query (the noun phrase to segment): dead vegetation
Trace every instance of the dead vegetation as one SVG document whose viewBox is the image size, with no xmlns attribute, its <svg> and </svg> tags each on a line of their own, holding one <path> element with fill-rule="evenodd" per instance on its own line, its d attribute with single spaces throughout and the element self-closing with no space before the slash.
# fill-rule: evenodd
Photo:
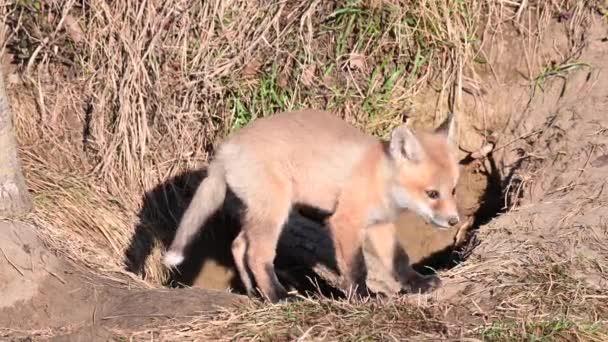
<svg viewBox="0 0 608 342">
<path fill-rule="evenodd" d="M 505 20 L 502 8 L 477 2 L 467 5 L 445 2 L 430 2 L 421 4 L 350 1 L 332 3 L 283 1 L 274 3 L 243 1 L 218 1 L 190 4 L 179 1 L 108 4 L 103 1 L 46 1 L 16 1 L 2 8 L 9 24 L 5 42 L 7 51 L 12 53 L 18 66 L 13 103 L 17 110 L 17 129 L 24 149 L 27 177 L 34 192 L 40 220 L 45 226 L 72 227 L 48 232 L 53 240 L 77 240 L 59 248 L 74 258 L 95 250 L 89 261 L 109 256 L 95 266 L 119 270 L 122 266 L 119 258 L 129 241 L 142 194 L 168 178 L 205 161 L 215 139 L 261 115 L 303 107 L 328 108 L 372 132 L 382 134 L 401 119 L 405 108 L 413 108 L 414 95 L 429 84 L 439 92 L 437 103 L 446 102 L 453 87 L 462 83 L 463 70 L 480 59 L 481 34 L 476 31 L 486 23 L 483 18 Z M 148 282 L 160 283 L 166 276 L 155 259 L 147 267 Z M 419 121 L 438 122 L 445 114 L 439 111 L 432 116 L 414 115 Z"/>
<path fill-rule="evenodd" d="M 442 273 L 448 291 L 434 296 L 368 300 L 364 303 L 315 298 L 273 306 L 254 302 L 238 308 L 141 329 L 113 330 L 115 334 L 140 340 L 160 337 L 164 340 L 204 339 L 307 340 L 478 338 L 486 340 L 606 340 L 607 254 L 602 242 L 608 234 L 605 221 L 577 222 L 604 203 L 605 196 L 591 190 L 601 182 L 581 182 L 579 173 L 606 150 L 600 142 L 593 150 L 572 148 L 574 141 L 564 145 L 568 122 L 551 119 L 561 106 L 574 111 L 577 102 L 549 106 L 537 98 L 563 98 L 575 83 L 567 75 L 594 67 L 579 59 L 590 35 L 587 30 L 592 20 L 606 21 L 606 4 L 590 1 L 356 1 L 320 2 L 208 1 L 191 3 L 177 0 L 130 2 L 11 0 L 0 7 L 7 26 L 2 34 L 2 48 L 13 57 L 8 85 L 28 184 L 34 195 L 36 214 L 30 217 L 53 249 L 90 268 L 95 273 L 133 287 L 158 287 L 168 279 L 159 262 L 161 241 L 155 241 L 142 280 L 125 270 L 124 255 L 137 224 L 143 194 L 166 180 L 207 160 L 217 139 L 253 119 L 279 111 L 308 107 L 327 108 L 373 133 L 383 135 L 407 113 L 417 125 L 439 122 L 446 107 L 457 110 L 465 121 L 463 149 L 475 153 L 489 141 L 495 146 L 499 180 L 507 191 L 505 207 L 519 211 L 483 227 L 467 251 L 468 261 Z M 572 198 L 554 211 L 540 211 L 538 198 L 557 202 Z M 525 94 L 521 106 L 508 96 L 483 97 L 496 91 L 508 94 Z M 518 49 L 509 55 L 493 48 L 503 43 Z M 545 39 L 557 26 L 564 32 L 557 39 Z M 564 155 L 580 155 L 580 163 L 563 161 Z M 481 158 L 479 172 L 487 172 L 488 158 Z M 601 125 L 593 129 L 598 139 L 607 131 Z M 544 221 L 517 221 L 536 216 L 548 218 Z M 562 178 L 548 176 L 561 171 L 571 172 Z M 572 197 L 574 189 L 586 194 Z"/>
</svg>

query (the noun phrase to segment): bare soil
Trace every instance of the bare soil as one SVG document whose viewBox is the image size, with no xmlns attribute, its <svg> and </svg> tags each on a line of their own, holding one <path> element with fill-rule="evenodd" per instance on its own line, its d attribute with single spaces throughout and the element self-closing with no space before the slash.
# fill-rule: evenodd
<svg viewBox="0 0 608 342">
<path fill-rule="evenodd" d="M 196 289 L 158 289 L 128 288 L 122 283 L 102 278 L 70 261 L 52 254 L 39 240 L 34 228 L 25 224 L 5 222 L 0 222 L 0 248 L 2 260 L 0 264 L 0 289 L 2 293 L 0 304 L 0 337 L 14 339 L 21 337 L 54 337 L 60 340 L 63 334 L 66 341 L 80 340 L 84 341 L 103 340 L 109 335 L 106 328 L 138 329 L 162 321 L 195 315 L 202 311 L 211 312 L 244 301 L 244 297 L 239 295 Z"/>
<path fill-rule="evenodd" d="M 605 242 L 608 237 L 608 194 L 605 190 L 608 167 L 608 120 L 606 115 L 608 106 L 608 61 L 605 57 L 608 50 L 606 25 L 592 25 L 585 35 L 587 40 L 578 59 L 591 67 L 577 69 L 543 84 L 533 96 L 517 96 L 531 91 L 522 83 L 513 82 L 500 86 L 495 98 L 489 97 L 488 102 L 497 104 L 492 111 L 500 111 L 502 102 L 512 113 L 507 130 L 512 137 L 497 143 L 499 150 L 493 152 L 503 170 L 513 170 L 502 177 L 506 204 L 511 204 L 510 210 L 480 227 L 476 237 L 476 246 L 466 261 L 448 272 L 453 276 L 439 293 L 437 299 L 453 302 L 458 314 L 450 318 L 460 326 L 463 319 L 477 318 L 487 323 L 487 333 L 497 340 L 514 338 L 509 324 L 533 325 L 549 317 L 575 317 L 574 332 L 561 332 L 546 335 L 557 339 L 576 340 L 604 340 L 605 334 L 594 335 L 587 327 L 596 324 L 606 329 L 608 275 L 605 270 L 608 254 Z M 550 55 L 568 45 L 557 24 L 548 27 L 556 33 L 553 38 L 539 43 L 539 55 Z M 513 62 L 500 72 L 507 74 L 520 72 L 525 66 L 525 62 L 506 52 L 503 57 Z M 540 327 L 536 326 L 525 332 L 532 337 Z M 506 41 L 502 49 L 512 49 L 515 43 Z M 469 315 L 462 316 L 462 308 L 467 308 Z M 509 321 L 495 324 L 496 319 Z"/>
</svg>

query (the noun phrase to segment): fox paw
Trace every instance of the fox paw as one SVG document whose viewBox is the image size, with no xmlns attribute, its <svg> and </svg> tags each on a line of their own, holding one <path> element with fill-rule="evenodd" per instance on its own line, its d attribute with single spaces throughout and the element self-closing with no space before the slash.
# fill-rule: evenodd
<svg viewBox="0 0 608 342">
<path fill-rule="evenodd" d="M 341 289 L 345 296 L 349 296 L 353 295 L 359 299 L 365 298 L 370 296 L 371 292 L 368 288 L 365 282 L 359 282 L 355 283 L 347 281 L 343 281 L 341 285 Z"/>
<path fill-rule="evenodd" d="M 406 286 L 404 286 L 401 292 L 412 293 L 425 293 L 430 292 L 440 287 L 442 283 L 439 277 L 432 275 L 428 275 L 424 276 L 420 275 L 410 280 Z"/>
<path fill-rule="evenodd" d="M 271 291 L 268 291 L 267 294 L 261 294 L 263 298 L 269 302 L 270 303 L 274 304 L 287 301 L 291 297 L 289 294 L 285 289 L 281 288 L 278 288 Z"/>
</svg>

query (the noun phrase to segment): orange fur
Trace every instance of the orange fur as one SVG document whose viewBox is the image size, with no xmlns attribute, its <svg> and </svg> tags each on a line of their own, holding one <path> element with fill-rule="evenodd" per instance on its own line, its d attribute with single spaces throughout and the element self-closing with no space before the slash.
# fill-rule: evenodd
<svg viewBox="0 0 608 342">
<path fill-rule="evenodd" d="M 242 231 L 233 244 L 233 255 L 240 275 L 249 292 L 254 291 L 246 269 L 248 265 L 261 293 L 273 302 L 286 296 L 286 291 L 277 279 L 273 265 L 279 235 L 293 205 L 300 203 L 334 213 L 328 221 L 334 242 L 337 262 L 344 280 L 344 287 L 358 286 L 359 292 L 366 290 L 359 271 L 362 260 L 361 244 L 369 227 L 391 223 L 402 210 L 412 210 L 437 226 L 446 227 L 459 223 L 452 191 L 458 179 L 458 168 L 453 149 L 454 124 L 451 119 L 434 132 L 421 132 L 414 134 L 405 124 L 395 129 L 388 144 L 362 132 L 330 113 L 312 110 L 302 110 L 259 119 L 227 138 L 219 148 L 210 166 L 210 173 L 196 193 L 180 224 L 174 240 L 165 257 L 165 263 L 173 267 L 182 261 L 184 250 L 204 222 L 219 206 L 223 200 L 227 185 L 241 199 L 247 208 Z"/>
</svg>

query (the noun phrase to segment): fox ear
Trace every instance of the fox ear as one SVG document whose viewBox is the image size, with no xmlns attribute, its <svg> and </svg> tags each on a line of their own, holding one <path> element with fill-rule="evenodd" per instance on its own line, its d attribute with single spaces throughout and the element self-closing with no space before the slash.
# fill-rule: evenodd
<svg viewBox="0 0 608 342">
<path fill-rule="evenodd" d="M 454 113 L 449 112 L 446 119 L 435 131 L 436 133 L 444 135 L 453 146 L 458 146 L 458 128 Z"/>
<path fill-rule="evenodd" d="M 415 163 L 421 161 L 424 155 L 424 152 L 418 139 L 410 129 L 404 124 L 394 129 L 391 134 L 390 147 L 390 153 L 393 159 L 398 160 L 408 160 Z"/>
</svg>

